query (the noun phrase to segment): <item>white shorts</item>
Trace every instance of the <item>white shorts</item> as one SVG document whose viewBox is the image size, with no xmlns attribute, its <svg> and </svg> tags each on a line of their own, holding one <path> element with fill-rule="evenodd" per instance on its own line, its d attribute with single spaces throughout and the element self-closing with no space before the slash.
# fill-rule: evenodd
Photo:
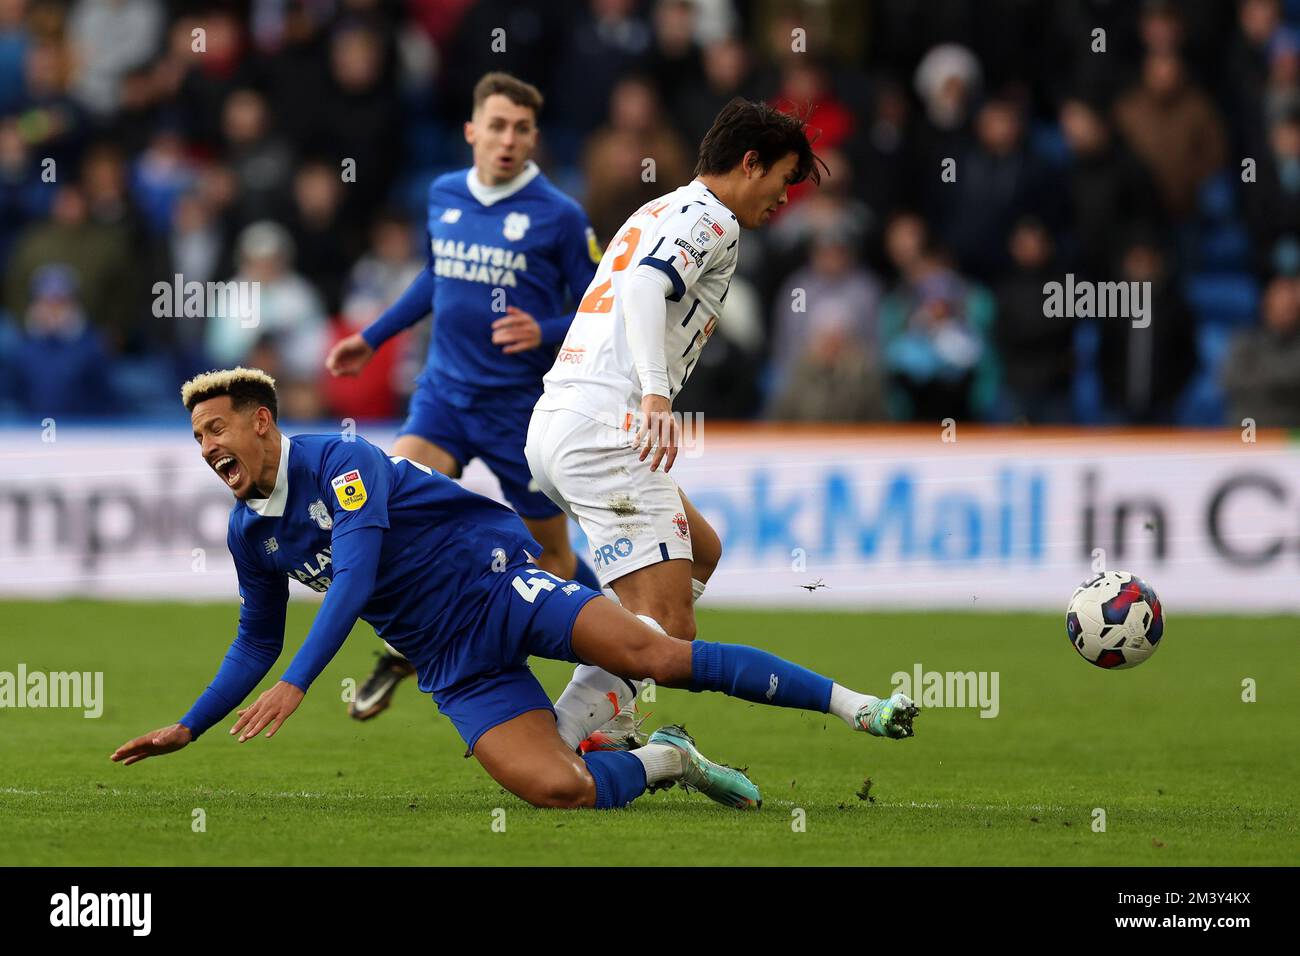
<svg viewBox="0 0 1300 956">
<path fill-rule="evenodd" d="M 568 409 L 534 410 L 524 451 L 537 487 L 581 526 L 589 541 L 596 573 L 603 586 L 633 571 L 665 560 L 693 557 L 689 525 L 676 483 L 661 468 L 651 472 L 649 458 L 642 463 L 633 442 L 634 436 Z"/>
</svg>

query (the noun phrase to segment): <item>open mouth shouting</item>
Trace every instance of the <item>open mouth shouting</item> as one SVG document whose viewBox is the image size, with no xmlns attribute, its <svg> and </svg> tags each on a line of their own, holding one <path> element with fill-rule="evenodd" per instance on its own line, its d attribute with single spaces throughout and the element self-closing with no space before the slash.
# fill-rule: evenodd
<svg viewBox="0 0 1300 956">
<path fill-rule="evenodd" d="M 237 458 L 231 455 L 222 455 L 213 462 L 212 466 L 231 489 L 235 488 L 239 483 L 243 475 L 243 469 Z"/>
</svg>

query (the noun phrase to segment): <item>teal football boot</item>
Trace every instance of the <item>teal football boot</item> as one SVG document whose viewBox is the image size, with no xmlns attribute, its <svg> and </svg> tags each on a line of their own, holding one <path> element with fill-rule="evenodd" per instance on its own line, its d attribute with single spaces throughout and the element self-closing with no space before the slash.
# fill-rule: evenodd
<svg viewBox="0 0 1300 956">
<path fill-rule="evenodd" d="M 855 715 L 855 724 L 858 729 L 876 736 L 894 739 L 901 739 L 914 736 L 913 721 L 919 714 L 920 708 L 907 696 L 899 692 L 887 698 L 878 699 L 873 703 L 860 708 Z"/>
<path fill-rule="evenodd" d="M 675 748 L 683 754 L 684 771 L 679 781 L 687 792 L 698 791 L 716 802 L 740 810 L 756 810 L 761 808 L 762 800 L 758 789 L 741 770 L 710 761 L 699 752 L 692 737 L 681 726 L 669 725 L 658 729 L 647 739 L 646 746 L 658 744 Z"/>
</svg>

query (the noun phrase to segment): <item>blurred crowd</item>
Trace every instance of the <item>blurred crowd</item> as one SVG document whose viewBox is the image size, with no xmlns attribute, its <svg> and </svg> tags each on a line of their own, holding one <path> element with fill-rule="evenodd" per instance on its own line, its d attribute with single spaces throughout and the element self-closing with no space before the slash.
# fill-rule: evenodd
<svg viewBox="0 0 1300 956">
<path fill-rule="evenodd" d="M 546 95 L 539 163 L 556 184 L 583 202 L 602 245 L 636 206 L 691 179 L 697 144 L 721 105 L 737 94 L 807 113 L 830 176 L 798 187 L 769 228 L 746 236 L 725 315 L 676 407 L 732 419 L 1213 425 L 1248 417 L 1263 425 L 1300 426 L 1300 0 L 1134 0 L 556 0 L 526 4 L 501 0 L 0 0 L 0 417 L 173 415 L 177 384 L 197 370 L 240 362 L 264 367 L 281 381 L 284 412 L 297 419 L 399 417 L 425 354 L 429 322 L 389 344 L 360 380 L 331 380 L 322 363 L 332 343 L 371 322 L 424 265 L 423 201 L 430 178 L 470 162 L 461 129 L 478 76 L 502 68 L 538 85 Z M 1046 316 L 1044 285 L 1070 273 L 1079 281 L 1151 283 L 1151 323 Z M 159 287 L 234 279 L 260 282 L 260 316 L 255 328 L 220 310 L 160 307 Z"/>
</svg>

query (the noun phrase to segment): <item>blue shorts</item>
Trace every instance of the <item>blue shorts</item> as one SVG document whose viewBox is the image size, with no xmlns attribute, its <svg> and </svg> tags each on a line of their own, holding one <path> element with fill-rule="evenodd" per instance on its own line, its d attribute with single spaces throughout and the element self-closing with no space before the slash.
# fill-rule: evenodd
<svg viewBox="0 0 1300 956">
<path fill-rule="evenodd" d="M 398 434 L 411 434 L 437 445 L 453 457 L 462 467 L 475 458 L 481 458 L 499 481 L 505 498 L 518 515 L 533 519 L 550 518 L 563 513 L 535 484 L 523 452 L 533 408 L 461 408 L 439 397 L 433 387 L 421 381 L 411 399 L 408 417 Z"/>
<path fill-rule="evenodd" d="M 471 751 L 483 733 L 528 711 L 543 709 L 553 711 L 551 701 L 525 662 L 529 656 L 580 663 L 571 646 L 573 624 L 582 608 L 600 593 L 574 581 L 565 581 L 528 563 L 516 563 L 502 572 L 483 613 L 472 632 L 447 646 L 436 665 L 437 682 L 431 693 L 441 712 L 451 720 Z"/>
</svg>

